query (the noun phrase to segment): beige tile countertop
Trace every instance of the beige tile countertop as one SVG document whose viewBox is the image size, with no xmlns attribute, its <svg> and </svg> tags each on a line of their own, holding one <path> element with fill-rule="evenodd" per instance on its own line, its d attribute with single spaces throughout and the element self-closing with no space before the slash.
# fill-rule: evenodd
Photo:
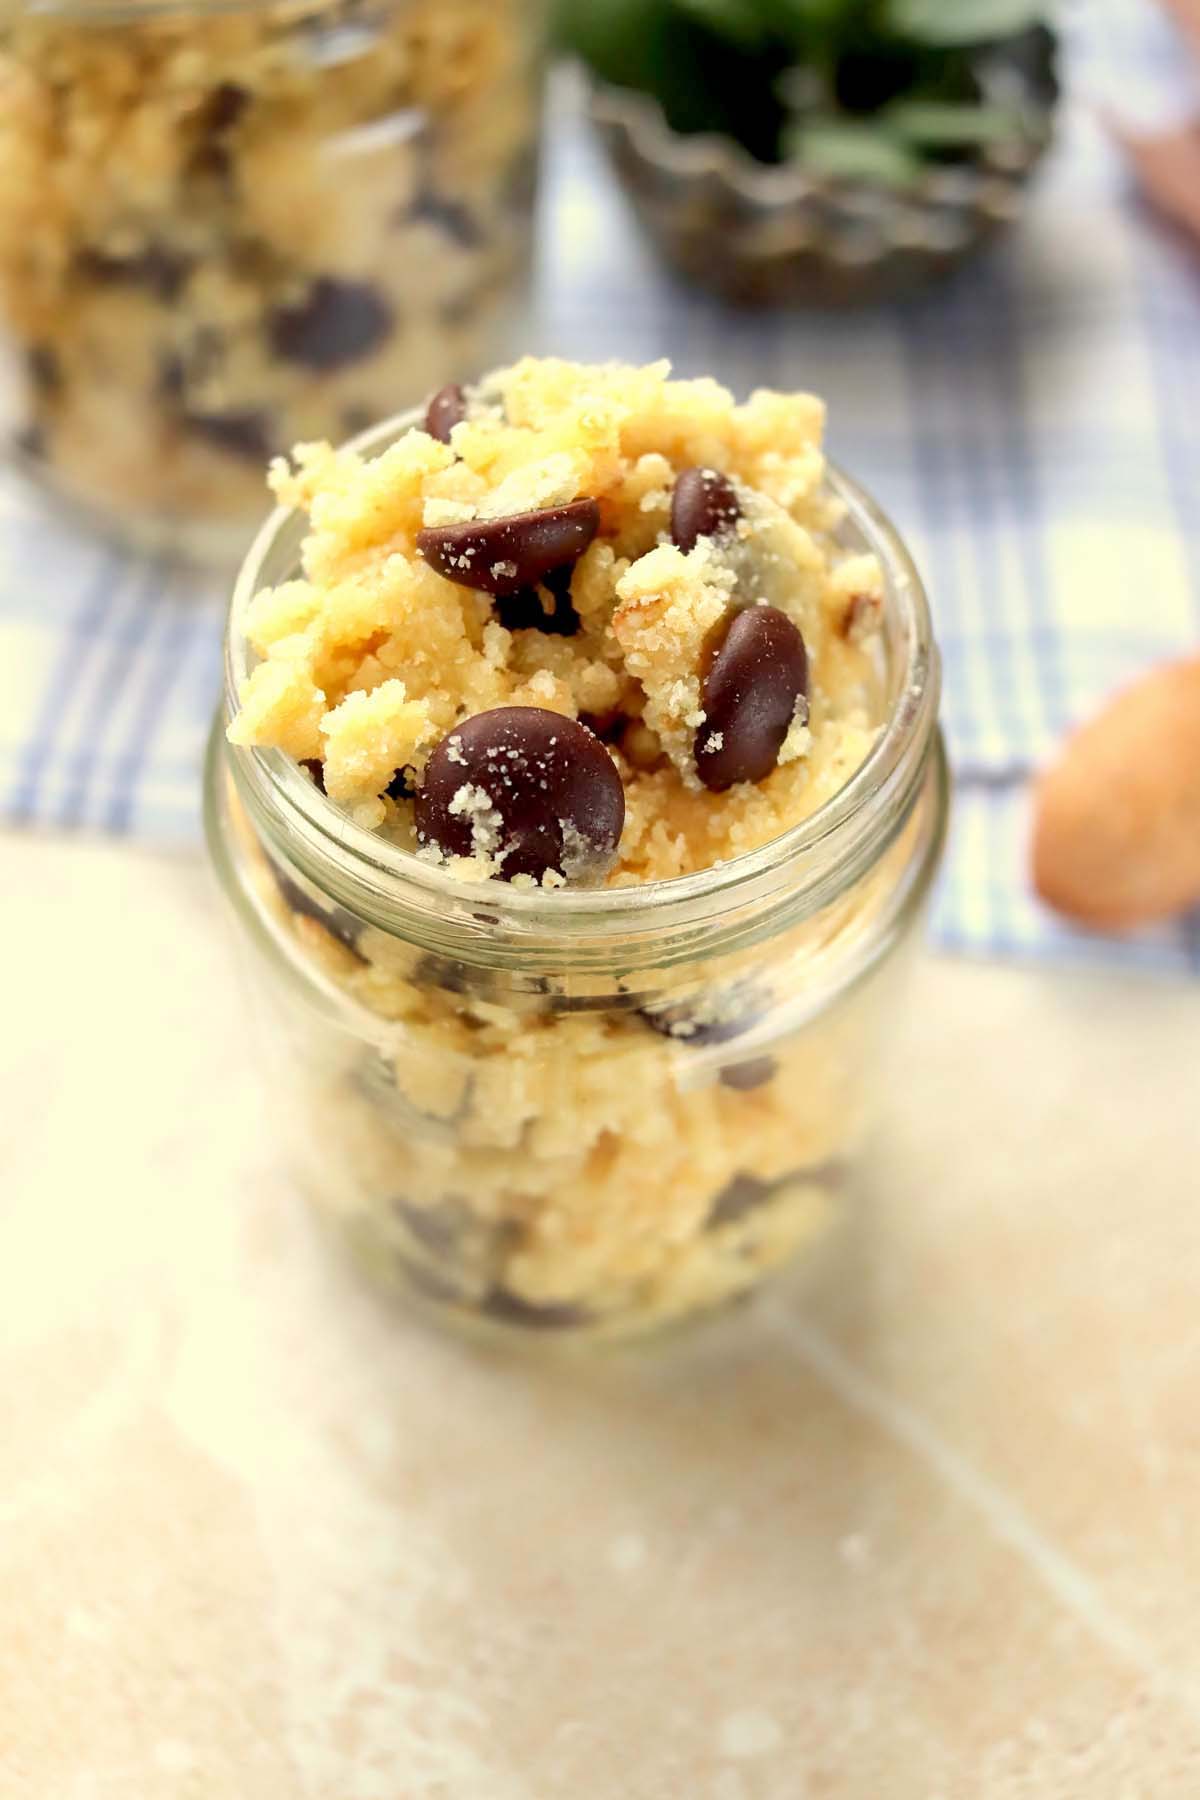
<svg viewBox="0 0 1200 1800">
<path fill-rule="evenodd" d="M 651 1351 L 568 1359 L 481 1352 L 389 1315 L 322 1254 L 281 1178 L 215 904 L 199 867 L 110 849 L 0 839 L 5 928 L 0 1296 L 0 1795 L 5 1800 L 1177 1800 L 1200 1797 L 1200 988 L 925 963 L 902 1022 L 910 1046 L 875 1190 L 808 1298 L 784 1285 L 751 1307 Z"/>
</svg>

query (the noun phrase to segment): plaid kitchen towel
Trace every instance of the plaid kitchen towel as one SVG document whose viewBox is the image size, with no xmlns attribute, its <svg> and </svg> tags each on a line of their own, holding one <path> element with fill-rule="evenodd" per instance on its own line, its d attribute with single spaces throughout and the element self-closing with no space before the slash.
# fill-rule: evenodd
<svg viewBox="0 0 1200 1800">
<path fill-rule="evenodd" d="M 874 313 L 733 316 L 663 270 L 641 238 L 565 83 L 553 105 L 534 348 L 582 358 L 671 359 L 680 373 L 712 372 L 743 393 L 755 385 L 813 388 L 829 399 L 832 453 L 875 492 L 913 543 L 931 592 L 945 664 L 944 721 L 957 778 L 956 819 L 933 926 L 939 941 L 958 950 L 1200 971 L 1200 925 L 1187 922 L 1125 941 L 1095 939 L 1058 925 L 1028 896 L 1025 847 L 1028 775 L 1068 727 L 1129 676 L 1198 642 L 1200 620 L 1200 259 L 1139 209 L 1099 116 L 1107 106 L 1152 123 L 1191 105 L 1183 60 L 1167 26 L 1144 0 L 1084 0 L 1065 14 L 1069 89 L 1059 140 L 1021 227 L 999 250 L 929 296 Z M 159 844 L 196 840 L 201 749 L 218 686 L 221 597 L 213 588 L 76 535 L 12 477 L 0 478 L 0 685 L 0 812 L 15 822 L 123 833 Z"/>
</svg>

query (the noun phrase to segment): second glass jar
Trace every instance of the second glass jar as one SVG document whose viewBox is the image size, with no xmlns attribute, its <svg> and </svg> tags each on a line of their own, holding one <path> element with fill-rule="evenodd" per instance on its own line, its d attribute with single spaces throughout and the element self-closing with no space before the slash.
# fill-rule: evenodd
<svg viewBox="0 0 1200 1800">
<path fill-rule="evenodd" d="M 318 437 L 339 441 L 440 383 L 498 361 L 529 271 L 536 160 L 541 5 L 520 0 L 272 0 L 256 5 L 134 4 L 111 8 L 70 1 L 20 9 L 0 29 L 0 326 L 10 349 L 9 423 L 22 460 L 57 492 L 128 538 L 200 560 L 232 561 L 264 507 L 263 466 L 270 454 Z"/>
</svg>

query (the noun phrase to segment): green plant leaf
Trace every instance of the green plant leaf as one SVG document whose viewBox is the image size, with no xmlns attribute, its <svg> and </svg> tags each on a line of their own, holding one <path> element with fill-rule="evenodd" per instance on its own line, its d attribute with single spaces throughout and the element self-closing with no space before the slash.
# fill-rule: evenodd
<svg viewBox="0 0 1200 1800">
<path fill-rule="evenodd" d="M 1045 21 L 1049 9 L 1044 0 L 887 0 L 884 16 L 888 29 L 899 37 L 935 45 L 962 45 L 1009 37 Z"/>
<path fill-rule="evenodd" d="M 677 10 L 693 22 L 720 37 L 745 49 L 758 49 L 769 36 L 769 26 L 758 0 L 675 0 Z"/>
<path fill-rule="evenodd" d="M 757 0 L 760 11 L 772 33 L 782 42 L 790 47 L 797 58 L 831 64 L 843 49 L 874 29 L 883 0 Z"/>
<path fill-rule="evenodd" d="M 907 185 L 922 171 L 922 160 L 905 144 L 872 122 L 829 119 L 809 119 L 788 129 L 784 139 L 787 156 L 817 174 L 832 178 L 898 186 Z"/>
<path fill-rule="evenodd" d="M 922 150 L 935 150 L 958 145 L 974 145 L 1006 141 L 1020 135 L 1021 117 L 1014 109 L 993 105 L 913 100 L 894 103 L 878 115 L 879 121 L 910 145 Z"/>
<path fill-rule="evenodd" d="M 554 0 L 551 23 L 552 36 L 558 47 L 574 52 L 606 80 L 623 86 L 652 87 L 659 60 L 659 45 L 672 13 L 671 0 Z"/>
</svg>

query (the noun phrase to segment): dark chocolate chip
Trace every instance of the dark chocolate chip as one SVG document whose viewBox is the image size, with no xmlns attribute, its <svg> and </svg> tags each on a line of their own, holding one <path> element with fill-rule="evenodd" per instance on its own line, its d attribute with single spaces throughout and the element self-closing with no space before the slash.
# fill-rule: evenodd
<svg viewBox="0 0 1200 1800">
<path fill-rule="evenodd" d="M 391 308 L 377 290 L 367 284 L 322 277 L 313 282 L 304 298 L 295 304 L 274 309 L 267 317 L 266 330 L 274 354 L 281 360 L 323 372 L 349 365 L 372 353 L 386 338 L 394 322 Z"/>
<path fill-rule="evenodd" d="M 199 145 L 188 159 L 187 173 L 196 179 L 213 181 L 227 187 L 232 185 L 234 168 L 232 157 L 228 149 L 219 142 L 211 141 Z"/>
<path fill-rule="evenodd" d="M 161 354 L 158 364 L 158 392 L 164 400 L 175 402 L 183 398 L 186 382 L 186 373 L 184 359 L 177 353 L 172 351 Z"/>
<path fill-rule="evenodd" d="M 696 734 L 695 759 L 698 776 L 710 791 L 720 792 L 739 782 L 759 782 L 775 768 L 781 746 L 796 715 L 807 717 L 807 655 L 802 635 L 789 618 L 775 607 L 755 605 L 732 614 L 701 686 L 705 721 Z"/>
<path fill-rule="evenodd" d="M 459 995 L 480 991 L 488 987 L 488 974 L 486 970 L 470 969 L 465 964 L 426 952 L 420 958 L 411 975 L 412 984 L 418 988 L 432 988 Z"/>
<path fill-rule="evenodd" d="M 13 442 L 16 449 L 23 456 L 34 461 L 46 460 L 48 452 L 46 433 L 43 425 L 37 421 L 31 421 L 20 428 L 14 435 Z"/>
<path fill-rule="evenodd" d="M 464 390 L 460 385 L 452 383 L 444 386 L 433 395 L 428 404 L 425 417 L 425 430 L 431 436 L 444 443 L 450 443 L 452 428 L 465 419 L 467 410 Z"/>
<path fill-rule="evenodd" d="M 636 1009 L 645 1022 L 657 1033 L 687 1046 L 700 1047 L 727 1042 L 745 1033 L 761 1015 L 760 1010 L 752 1006 L 750 994 L 740 994 L 738 1007 L 726 1006 L 719 1017 L 707 1017 L 696 1012 L 684 1002 L 652 1010 L 641 1008 Z"/>
<path fill-rule="evenodd" d="M 619 742 L 630 721 L 626 715 L 615 709 L 601 714 L 584 712 L 579 715 L 579 721 L 604 742 L 614 744 Z"/>
<path fill-rule="evenodd" d="M 364 961 L 357 947 L 361 924 L 351 913 L 331 902 L 326 905 L 321 904 L 290 876 L 273 864 L 272 870 L 279 892 L 292 912 L 311 919 L 320 925 L 345 947 Z"/>
<path fill-rule="evenodd" d="M 613 760 L 596 737 L 576 721 L 537 707 L 502 707 L 479 714 L 453 729 L 432 752 L 415 800 L 415 819 L 419 841 L 438 846 L 445 855 L 470 856 L 477 846 L 500 859 L 500 879 L 509 880 L 520 874 L 537 878 L 554 869 L 568 879 L 596 879 L 612 865 L 624 823 L 624 790 Z"/>
<path fill-rule="evenodd" d="M 582 623 L 570 597 L 572 566 L 566 565 L 550 572 L 540 584 L 511 594 L 496 596 L 494 610 L 498 620 L 508 631 L 535 629 L 545 634 L 569 637 L 576 635 Z"/>
<path fill-rule="evenodd" d="M 781 1201 L 799 1189 L 815 1185 L 834 1190 L 843 1186 L 846 1173 L 845 1165 L 832 1159 L 826 1162 L 791 1171 L 768 1182 L 748 1173 L 736 1173 L 711 1203 L 707 1223 L 712 1227 L 736 1223 L 769 1201 Z"/>
<path fill-rule="evenodd" d="M 751 1091 L 769 1083 L 779 1070 L 776 1058 L 766 1055 L 742 1063 L 730 1065 L 722 1070 L 719 1079 L 722 1085 L 739 1092 Z"/>
<path fill-rule="evenodd" d="M 466 206 L 458 201 L 447 199 L 428 188 L 418 195 L 407 216 L 413 220 L 426 222 L 435 226 L 453 242 L 465 249 L 477 248 L 483 242 L 483 233 L 477 219 Z"/>
<path fill-rule="evenodd" d="M 212 91 L 205 105 L 202 117 L 203 128 L 214 135 L 219 135 L 229 130 L 241 118 L 249 104 L 251 97 L 249 91 L 235 82 L 220 82 Z"/>
<path fill-rule="evenodd" d="M 26 365 L 32 386 L 40 393 L 46 395 L 53 394 L 60 389 L 62 381 L 61 365 L 57 353 L 51 346 L 43 344 L 33 344 L 26 350 Z"/>
<path fill-rule="evenodd" d="M 308 774 L 315 785 L 321 793 L 325 794 L 324 767 L 323 762 L 319 759 L 302 759 L 300 765 Z"/>
<path fill-rule="evenodd" d="M 395 1208 L 413 1238 L 426 1250 L 435 1256 L 449 1258 L 457 1251 L 463 1232 L 464 1203 L 450 1198 L 442 1205 L 418 1206 L 405 1199 L 399 1198 L 394 1202 Z"/>
<path fill-rule="evenodd" d="M 580 1307 L 567 1303 L 533 1303 L 503 1288 L 494 1288 L 484 1299 L 482 1310 L 489 1316 L 508 1324 L 534 1330 L 565 1330 L 588 1323 L 588 1314 Z"/>
<path fill-rule="evenodd" d="M 183 401 L 191 386 L 201 386 L 220 371 L 227 355 L 227 343 L 222 334 L 210 326 L 203 326 L 188 335 L 186 342 L 182 347 L 163 351 L 158 358 L 158 391 L 164 399 L 176 404 Z M 202 406 L 196 410 L 203 417 L 211 416 Z"/>
<path fill-rule="evenodd" d="M 599 508 L 595 499 L 579 499 L 569 503 L 494 519 L 481 519 L 423 529 L 416 534 L 416 548 L 428 563 L 447 579 L 459 585 L 488 592 L 494 596 L 511 595 L 544 579 L 552 570 L 577 561 L 593 539 L 599 526 Z"/>
<path fill-rule="evenodd" d="M 271 456 L 273 445 L 268 418 L 264 413 L 249 410 L 242 412 L 216 413 L 201 413 L 185 411 L 180 415 L 182 424 L 191 435 L 202 439 L 214 448 L 245 461 L 263 463 Z"/>
<path fill-rule="evenodd" d="M 412 798 L 416 790 L 412 777 L 412 773 L 406 766 L 396 770 L 384 791 L 389 797 L 395 801 Z"/>
<path fill-rule="evenodd" d="M 738 1222 L 763 1204 L 770 1196 L 778 1184 L 766 1182 L 751 1174 L 737 1173 L 713 1199 L 708 1216 L 708 1226 L 720 1226 Z"/>
<path fill-rule="evenodd" d="M 152 243 L 137 255 L 117 256 L 95 248 L 85 248 L 76 253 L 75 272 L 97 286 L 122 285 L 145 287 L 166 303 L 178 297 L 191 271 L 192 258 Z"/>
<path fill-rule="evenodd" d="M 718 471 L 703 467 L 688 467 L 677 476 L 672 496 L 670 525 L 672 541 L 681 551 L 690 552 L 701 537 L 719 536 L 730 531 L 740 517 L 741 509 L 737 495 L 729 479 Z"/>
</svg>

